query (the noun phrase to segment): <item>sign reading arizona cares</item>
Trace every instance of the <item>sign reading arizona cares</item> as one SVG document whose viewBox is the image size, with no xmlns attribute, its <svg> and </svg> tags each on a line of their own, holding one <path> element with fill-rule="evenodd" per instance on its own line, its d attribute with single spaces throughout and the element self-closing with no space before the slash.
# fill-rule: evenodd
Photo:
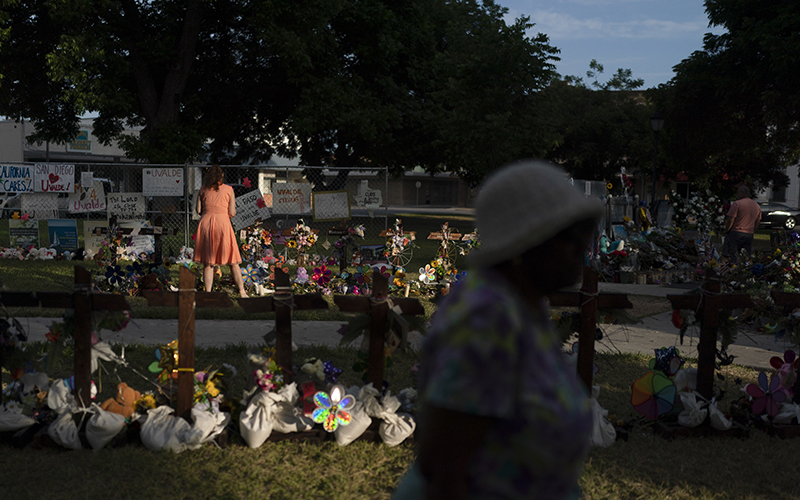
<svg viewBox="0 0 800 500">
<path fill-rule="evenodd" d="M 33 170 L 30 166 L 22 165 L 0 165 L 0 192 L 9 192 L 13 193 L 34 192 L 33 178 L 34 180 Z"/>
</svg>

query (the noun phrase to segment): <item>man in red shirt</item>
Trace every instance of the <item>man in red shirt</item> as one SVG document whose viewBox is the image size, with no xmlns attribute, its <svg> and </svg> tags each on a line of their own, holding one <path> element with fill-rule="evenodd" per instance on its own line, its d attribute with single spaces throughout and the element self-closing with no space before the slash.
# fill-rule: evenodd
<svg viewBox="0 0 800 500">
<path fill-rule="evenodd" d="M 736 262 L 738 253 L 743 249 L 750 254 L 755 231 L 758 227 L 761 219 L 761 209 L 757 202 L 750 198 L 751 194 L 748 186 L 741 186 L 737 189 L 736 196 L 737 200 L 732 203 L 725 219 L 725 231 L 726 235 L 723 246 L 722 255 L 729 258 L 731 262 Z"/>
</svg>

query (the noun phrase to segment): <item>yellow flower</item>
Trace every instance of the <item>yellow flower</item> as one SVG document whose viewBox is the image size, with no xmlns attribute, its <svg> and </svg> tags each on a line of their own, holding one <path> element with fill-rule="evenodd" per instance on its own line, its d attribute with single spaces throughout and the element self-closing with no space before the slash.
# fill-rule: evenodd
<svg viewBox="0 0 800 500">
<path fill-rule="evenodd" d="M 294 240 L 289 240 L 288 242 L 287 240 L 286 246 L 289 248 L 296 248 L 297 246 L 297 242 Z"/>
<path fill-rule="evenodd" d="M 607 189 L 610 190 L 613 188 L 613 184 L 610 182 L 608 183 L 607 184 Z"/>
<path fill-rule="evenodd" d="M 220 394 L 220 390 L 216 388 L 216 387 L 213 381 L 208 381 L 206 384 L 206 389 L 210 396 L 215 397 Z"/>
</svg>

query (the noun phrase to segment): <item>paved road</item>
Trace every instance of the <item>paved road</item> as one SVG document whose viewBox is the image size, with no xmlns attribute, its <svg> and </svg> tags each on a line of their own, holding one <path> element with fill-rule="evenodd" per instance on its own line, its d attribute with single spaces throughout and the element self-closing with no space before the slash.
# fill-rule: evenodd
<svg viewBox="0 0 800 500">
<path fill-rule="evenodd" d="M 679 345 L 678 330 L 671 324 L 671 313 L 663 313 L 646 318 L 639 324 L 604 326 L 605 337 L 597 346 L 598 352 L 638 352 L 650 354 L 657 348 L 677 345 L 684 355 L 696 357 L 697 336 L 700 331 L 689 331 L 683 345 Z M 274 321 L 230 320 L 196 320 L 196 346 L 222 346 L 226 344 L 261 344 L 263 335 L 274 327 Z M 769 358 L 774 355 L 779 355 L 792 346 L 784 341 L 779 341 L 770 336 L 741 332 L 735 344 L 730 347 L 729 354 L 737 356 L 735 363 L 762 369 L 769 369 Z M 163 345 L 177 338 L 178 320 L 137 319 L 132 321 L 126 329 L 118 333 L 106 333 L 104 339 L 110 342 Z M 294 321 L 293 326 L 293 341 L 299 345 L 317 345 L 337 346 L 340 338 L 337 332 L 342 323 L 337 321 Z M 639 295 L 662 296 L 687 292 L 687 286 L 679 287 L 648 285 L 631 285 L 599 283 L 599 291 L 610 291 Z M 21 318 L 22 323 L 27 327 L 32 341 L 43 341 L 53 318 Z M 422 337 L 412 332 L 411 341 L 412 346 L 419 346 Z"/>
</svg>

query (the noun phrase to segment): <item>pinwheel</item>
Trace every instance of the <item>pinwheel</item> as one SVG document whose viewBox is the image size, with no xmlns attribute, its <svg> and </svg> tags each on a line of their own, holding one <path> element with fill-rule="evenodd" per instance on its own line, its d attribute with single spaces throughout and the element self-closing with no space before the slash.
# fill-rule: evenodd
<svg viewBox="0 0 800 500">
<path fill-rule="evenodd" d="M 124 272 L 118 264 L 114 266 L 108 266 L 106 271 L 105 276 L 108 280 L 110 284 L 115 285 L 119 284 L 121 282 L 121 278 L 125 276 Z"/>
<path fill-rule="evenodd" d="M 631 401 L 635 411 L 652 420 L 656 420 L 661 415 L 668 413 L 673 409 L 676 392 L 676 388 L 672 381 L 667 378 L 663 373 L 650 371 L 640 378 L 633 382 Z"/>
<path fill-rule="evenodd" d="M 326 393 L 321 391 L 314 394 L 314 401 L 316 408 L 312 414 L 312 419 L 317 423 L 321 423 L 327 432 L 334 432 L 339 425 L 345 426 L 351 422 L 351 415 L 346 411 L 353 407 L 355 403 L 355 398 L 351 395 L 345 394 L 343 386 L 336 385 L 332 388 L 330 396 Z"/>
<path fill-rule="evenodd" d="M 332 272 L 324 265 L 314 269 L 314 273 L 311 278 L 311 280 L 321 286 L 325 286 L 326 284 L 330 282 Z"/>
<path fill-rule="evenodd" d="M 786 400 L 786 394 L 780 388 L 780 382 L 779 377 L 773 376 L 771 381 L 768 382 L 767 376 L 764 372 L 760 372 L 758 377 L 759 385 L 750 383 L 745 386 L 745 390 L 747 394 L 753 397 L 752 408 L 753 413 L 759 415 L 766 412 L 769 417 L 773 417 L 777 415 L 779 411 L 779 405 Z"/>
<path fill-rule="evenodd" d="M 258 274 L 258 269 L 253 267 L 250 263 L 247 266 L 241 269 L 242 277 L 245 285 L 253 284 L 257 278 Z"/>
<path fill-rule="evenodd" d="M 364 284 L 368 285 L 371 281 L 371 276 L 373 271 L 371 267 L 366 265 L 364 266 L 356 266 L 356 272 L 354 276 L 359 284 Z"/>
<path fill-rule="evenodd" d="M 423 268 L 419 268 L 419 280 L 424 284 L 430 284 L 436 282 L 436 277 L 435 268 L 428 264 Z"/>
<path fill-rule="evenodd" d="M 794 394 L 793 386 L 796 380 L 796 372 L 800 358 L 797 358 L 793 350 L 786 350 L 782 359 L 774 355 L 770 360 L 770 365 L 777 370 L 775 374 L 780 382 L 779 387 L 790 399 Z"/>
</svg>

